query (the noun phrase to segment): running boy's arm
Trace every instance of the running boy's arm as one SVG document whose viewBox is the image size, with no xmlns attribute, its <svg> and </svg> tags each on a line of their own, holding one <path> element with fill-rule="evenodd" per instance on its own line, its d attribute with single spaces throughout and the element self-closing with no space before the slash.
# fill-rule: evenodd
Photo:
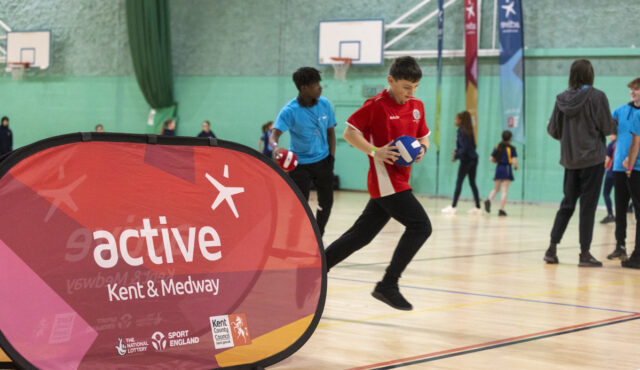
<svg viewBox="0 0 640 370">
<path fill-rule="evenodd" d="M 395 146 L 390 146 L 391 142 L 382 147 L 377 148 L 366 140 L 363 136 L 361 132 L 348 125 L 344 133 L 344 139 L 351 145 L 363 152 L 369 155 L 373 154 L 374 160 L 378 160 L 388 164 L 392 165 L 400 155 Z"/>
<path fill-rule="evenodd" d="M 427 135 L 425 137 L 418 139 L 418 141 L 421 145 L 421 150 L 420 154 L 416 157 L 415 162 L 420 162 L 426 153 L 426 152 L 430 145 L 430 142 Z"/>
</svg>

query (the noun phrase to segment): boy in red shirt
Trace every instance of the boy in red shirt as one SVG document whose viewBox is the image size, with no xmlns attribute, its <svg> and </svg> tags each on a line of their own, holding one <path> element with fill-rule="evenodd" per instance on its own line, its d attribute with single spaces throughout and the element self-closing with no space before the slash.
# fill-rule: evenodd
<svg viewBox="0 0 640 370">
<path fill-rule="evenodd" d="M 415 162 L 420 162 L 429 145 L 428 136 L 430 132 L 426 125 L 423 104 L 420 100 L 413 98 L 422 76 L 421 68 L 413 57 L 405 56 L 396 59 L 393 63 L 388 78 L 389 88 L 369 100 L 348 119 L 344 137 L 349 144 L 369 155 L 370 165 L 367 185 L 371 197 L 363 212 L 352 227 L 326 249 L 326 257 L 328 270 L 356 251 L 370 243 L 392 217 L 405 226 L 405 231 L 399 241 L 382 281 L 378 282 L 371 295 L 398 310 L 411 310 L 412 306 L 399 292 L 398 281 L 403 271 L 430 235 L 432 231 L 431 223 L 425 211 L 413 194 L 409 185 L 410 167 L 402 167 L 394 164 L 399 155 L 396 147 L 390 145 L 393 140 L 405 134 L 417 138 L 421 145 L 421 151 Z"/>
</svg>

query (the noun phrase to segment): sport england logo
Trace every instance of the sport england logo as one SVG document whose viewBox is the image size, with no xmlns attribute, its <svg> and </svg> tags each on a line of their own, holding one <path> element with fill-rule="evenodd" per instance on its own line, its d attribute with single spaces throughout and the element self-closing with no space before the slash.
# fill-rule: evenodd
<svg viewBox="0 0 640 370">
<path fill-rule="evenodd" d="M 152 338 L 152 344 L 156 351 L 161 351 L 165 349 L 166 349 L 167 344 L 167 340 L 165 336 L 162 332 L 156 332 L 152 335 L 151 340 Z"/>
<path fill-rule="evenodd" d="M 414 109 L 413 112 L 413 116 L 415 120 L 419 120 L 421 117 L 420 111 L 418 109 Z"/>
<path fill-rule="evenodd" d="M 232 314 L 230 315 L 223 315 L 210 317 L 210 320 L 214 342 L 214 347 L 217 349 L 231 348 L 233 347 L 251 344 L 251 339 L 245 314 Z"/>
</svg>

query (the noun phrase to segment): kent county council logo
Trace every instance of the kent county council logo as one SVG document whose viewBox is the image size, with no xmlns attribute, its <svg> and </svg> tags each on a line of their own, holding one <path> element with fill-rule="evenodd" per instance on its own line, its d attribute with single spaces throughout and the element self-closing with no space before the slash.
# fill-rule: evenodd
<svg viewBox="0 0 640 370">
<path fill-rule="evenodd" d="M 251 344 L 251 339 L 248 328 L 246 317 L 244 314 L 233 314 L 229 315 L 223 315 L 210 317 L 210 321 L 214 343 L 214 347 L 217 349 L 231 348 L 233 347 Z"/>
<path fill-rule="evenodd" d="M 421 115 L 419 110 L 418 109 L 414 109 L 413 111 L 413 115 L 414 119 L 418 120 L 419 118 L 420 120 Z"/>
</svg>

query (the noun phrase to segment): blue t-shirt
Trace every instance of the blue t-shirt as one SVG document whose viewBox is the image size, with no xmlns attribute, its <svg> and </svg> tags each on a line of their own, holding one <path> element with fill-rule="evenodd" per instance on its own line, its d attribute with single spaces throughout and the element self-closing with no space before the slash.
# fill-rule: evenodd
<svg viewBox="0 0 640 370">
<path fill-rule="evenodd" d="M 618 172 L 624 172 L 625 170 L 622 164 L 623 160 L 628 157 L 629 148 L 632 140 L 632 132 L 635 134 L 640 135 L 640 109 L 633 107 L 629 103 L 618 108 L 613 112 L 612 116 L 618 120 L 618 131 L 616 148 L 614 154 L 613 171 Z M 640 171 L 640 155 L 634 166 L 634 169 Z"/>
<path fill-rule="evenodd" d="M 290 150 L 296 154 L 300 164 L 306 164 L 315 163 L 325 158 L 329 155 L 329 147 L 327 137 L 327 129 L 335 126 L 336 122 L 334 113 L 328 100 L 324 97 L 320 97 L 317 104 L 312 107 L 304 107 L 299 105 L 297 98 L 295 98 L 286 105 L 280 112 L 273 127 L 283 132 L 290 131 Z"/>
</svg>

